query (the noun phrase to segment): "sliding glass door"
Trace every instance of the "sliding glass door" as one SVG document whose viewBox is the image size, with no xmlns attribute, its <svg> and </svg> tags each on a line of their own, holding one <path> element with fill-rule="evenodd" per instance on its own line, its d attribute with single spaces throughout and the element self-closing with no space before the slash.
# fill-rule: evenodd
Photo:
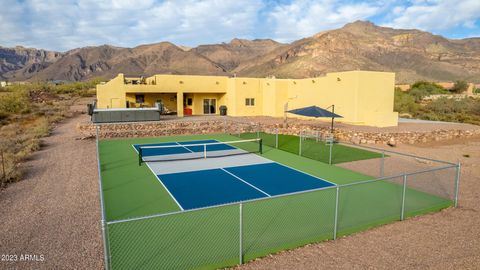
<svg viewBox="0 0 480 270">
<path fill-rule="evenodd" d="M 204 99 L 203 102 L 203 108 L 204 114 L 215 114 L 216 112 L 216 99 Z"/>
</svg>

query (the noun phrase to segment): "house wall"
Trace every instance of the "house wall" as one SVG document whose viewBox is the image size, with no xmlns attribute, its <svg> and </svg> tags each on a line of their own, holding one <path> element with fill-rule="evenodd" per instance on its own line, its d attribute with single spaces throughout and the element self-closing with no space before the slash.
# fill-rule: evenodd
<svg viewBox="0 0 480 270">
<path fill-rule="evenodd" d="M 216 110 L 217 115 L 221 106 L 226 104 L 229 116 L 261 116 L 284 117 L 284 106 L 288 101 L 288 109 L 292 109 L 315 105 L 324 108 L 335 105 L 335 113 L 344 116 L 337 121 L 360 125 L 367 125 L 383 127 L 397 125 L 398 115 L 393 111 L 394 85 L 395 74 L 384 72 L 358 71 L 329 73 L 325 76 L 305 79 L 244 78 L 231 78 L 219 76 L 161 75 L 157 75 L 143 79 L 144 84 L 125 84 L 123 74 L 119 74 L 116 78 L 105 84 L 97 86 L 98 108 L 125 107 L 125 100 L 134 100 L 136 92 L 145 94 L 145 105 L 153 105 L 157 99 L 161 99 L 167 108 L 178 112 L 178 116 L 183 116 L 183 98 L 192 97 L 193 101 L 191 108 L 194 115 L 203 115 L 203 99 L 212 98 L 217 99 Z M 255 98 L 255 106 L 246 106 L 245 98 Z M 288 114 L 289 118 L 302 117 Z"/>
</svg>

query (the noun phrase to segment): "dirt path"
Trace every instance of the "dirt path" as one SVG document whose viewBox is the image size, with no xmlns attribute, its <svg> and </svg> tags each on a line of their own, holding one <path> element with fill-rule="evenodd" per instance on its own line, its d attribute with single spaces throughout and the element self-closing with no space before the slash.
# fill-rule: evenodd
<svg viewBox="0 0 480 270">
<path fill-rule="evenodd" d="M 52 135 L 42 140 L 44 147 L 39 151 L 25 164 L 27 172 L 24 180 L 11 185 L 0 194 L 0 255 L 17 255 L 16 262 L 8 263 L 0 260 L 0 269 L 101 269 L 103 265 L 98 192 L 95 144 L 94 140 L 75 140 L 79 135 L 76 128 L 76 123 L 89 117 L 83 114 L 66 121 L 55 128 Z M 28 261 L 20 261 L 22 255 L 37 255 Z"/>
<path fill-rule="evenodd" d="M 332 241 L 312 245 L 266 257 L 237 268 L 240 269 L 412 269 L 480 269 L 480 138 L 473 138 L 468 140 L 459 139 L 445 142 L 438 142 L 415 146 L 400 146 L 397 150 L 455 162 L 458 158 L 462 163 L 462 174 L 460 186 L 460 207 L 456 209 L 448 209 L 438 213 L 412 218 L 402 222 L 395 223 Z"/>
</svg>

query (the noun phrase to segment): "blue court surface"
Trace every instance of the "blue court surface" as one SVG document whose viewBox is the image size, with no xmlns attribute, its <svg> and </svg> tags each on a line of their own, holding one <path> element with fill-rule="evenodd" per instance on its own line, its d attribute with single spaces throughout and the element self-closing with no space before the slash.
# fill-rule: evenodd
<svg viewBox="0 0 480 270">
<path fill-rule="evenodd" d="M 148 166 L 157 177 L 161 184 L 165 187 L 182 210 L 186 210 L 231 203 L 297 192 L 334 186 L 334 184 L 325 180 L 310 175 L 264 158 L 255 154 L 248 153 L 240 156 L 202 159 L 183 161 L 162 161 L 159 165 L 154 162 L 147 162 Z M 141 146 L 144 155 L 166 155 L 199 152 L 203 151 L 203 146 L 195 146 L 154 149 L 144 148 L 144 146 L 197 144 L 218 142 L 214 140 L 205 140 L 201 141 L 195 141 L 142 145 L 134 145 L 136 151 Z M 234 149 L 236 148 L 225 144 L 218 144 L 213 151 Z M 177 172 L 172 173 L 172 169 Z M 164 173 L 166 171 L 171 173 Z"/>
</svg>

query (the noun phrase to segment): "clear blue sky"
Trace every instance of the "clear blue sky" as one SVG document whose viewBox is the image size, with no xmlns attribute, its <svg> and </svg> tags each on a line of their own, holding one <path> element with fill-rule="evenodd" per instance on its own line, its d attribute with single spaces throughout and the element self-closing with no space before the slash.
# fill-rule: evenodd
<svg viewBox="0 0 480 270">
<path fill-rule="evenodd" d="M 480 37 L 480 0 L 413 0 L 409 1 L 391 0 L 366 1 L 300 0 L 180 0 L 163 1 L 155 0 L 24 0 L 18 1 L 0 0 L 0 46 L 9 47 L 17 45 L 63 51 L 79 47 L 106 44 L 125 47 L 132 47 L 142 44 L 170 41 L 178 45 L 192 46 L 230 41 L 234 37 L 251 39 L 258 38 L 270 38 L 282 42 L 288 42 L 315 34 L 321 31 L 337 28 L 356 20 L 369 20 L 379 25 L 400 28 L 416 28 L 451 38 Z"/>
</svg>

